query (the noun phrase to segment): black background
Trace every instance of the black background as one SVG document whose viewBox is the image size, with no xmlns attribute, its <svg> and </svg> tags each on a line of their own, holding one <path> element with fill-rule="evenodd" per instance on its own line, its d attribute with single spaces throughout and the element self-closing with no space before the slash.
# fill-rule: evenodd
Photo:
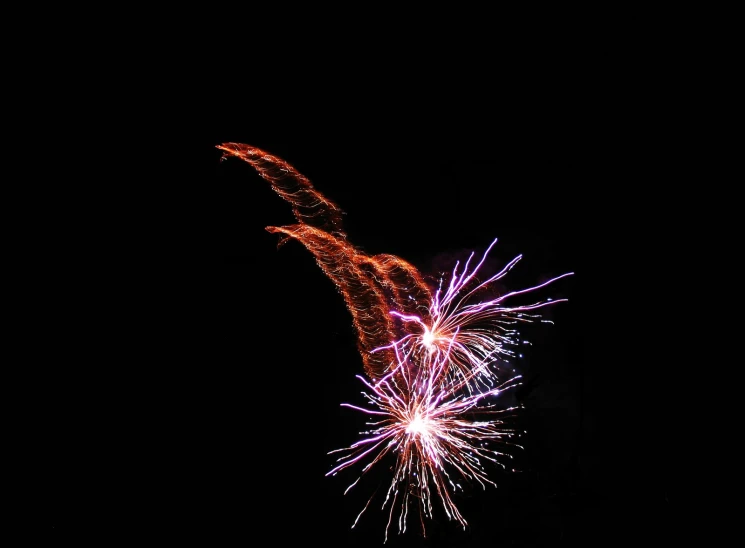
<svg viewBox="0 0 745 548">
<path fill-rule="evenodd" d="M 674 533 L 667 439 L 660 422 L 662 391 L 635 338 L 640 325 L 633 289 L 639 285 L 638 252 L 645 248 L 643 192 L 651 148 L 637 127 L 639 102 L 594 80 L 591 85 L 548 93 L 534 86 L 491 101 L 486 92 L 444 111 L 415 92 L 390 113 L 384 104 L 358 104 L 346 111 L 341 95 L 330 116 L 324 105 L 309 100 L 265 103 L 239 90 L 161 126 L 149 136 L 158 149 L 158 170 L 144 172 L 133 193 L 147 212 L 132 211 L 121 231 L 137 237 L 86 272 L 84 282 L 99 297 L 92 309 L 85 366 L 45 376 L 45 407 L 59 411 L 46 419 L 44 448 L 60 457 L 45 465 L 39 524 L 60 540 L 84 531 L 104 540 L 139 531 L 155 531 L 159 538 L 276 545 L 380 546 L 387 514 L 371 506 L 354 529 L 349 528 L 375 486 L 374 481 L 343 495 L 356 473 L 324 477 L 335 461 L 327 452 L 353 443 L 364 421 L 339 403 L 360 401 L 362 366 L 344 301 L 301 244 L 290 242 L 281 248 L 264 227 L 294 223 L 290 209 L 244 161 L 222 158 L 215 145 L 230 141 L 252 144 L 289 162 L 343 209 L 349 240 L 369 253 L 397 254 L 428 274 L 451 270 L 454 260 L 481 253 L 497 237 L 490 264 L 496 267 L 523 253 L 524 258 L 503 281 L 506 289 L 518 289 L 573 271 L 538 295 L 570 299 L 543 312 L 555 324 L 526 327 L 533 348 L 515 366 L 525 382 L 515 395 L 524 403 L 525 450 L 515 453 L 516 473 L 493 472 L 498 488 L 471 492 L 455 501 L 470 524 L 466 532 L 440 515 L 423 538 L 415 518 L 401 537 L 391 525 L 390 546 L 603 546 L 621 536 L 665 543 Z M 117 320 L 100 326 L 113 310 Z"/>
</svg>

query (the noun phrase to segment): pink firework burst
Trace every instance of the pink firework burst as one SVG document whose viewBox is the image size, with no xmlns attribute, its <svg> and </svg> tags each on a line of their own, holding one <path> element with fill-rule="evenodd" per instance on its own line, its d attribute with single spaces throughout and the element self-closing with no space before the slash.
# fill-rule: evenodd
<svg viewBox="0 0 745 548">
<path fill-rule="evenodd" d="M 521 259 L 522 255 L 517 256 L 497 273 L 482 281 L 475 277 L 497 241 L 496 238 L 486 250 L 478 264 L 469 270 L 474 253 L 470 255 L 463 268 L 459 271 L 460 263 L 456 263 L 447 289 L 443 293 L 442 280 L 430 303 L 428 319 L 394 310 L 390 313 L 405 322 L 414 324 L 420 328 L 389 344 L 372 351 L 393 348 L 404 355 L 405 359 L 426 369 L 433 368 L 444 360 L 447 364 L 445 371 L 448 377 L 465 379 L 468 389 L 490 389 L 497 380 L 492 366 L 498 359 L 514 357 L 514 348 L 519 345 L 517 324 L 541 320 L 541 315 L 530 313 L 535 310 L 568 300 L 550 298 L 527 305 L 510 306 L 505 303 L 508 299 L 540 289 L 574 273 L 567 273 L 530 288 L 510 292 L 492 299 L 480 301 L 473 299 L 495 282 L 503 278 Z"/>
<path fill-rule="evenodd" d="M 363 474 L 391 452 L 396 458 L 392 479 L 383 504 L 383 510 L 388 506 L 389 516 L 385 531 L 385 541 L 395 516 L 399 533 L 406 532 L 407 518 L 413 505 L 417 508 L 422 530 L 426 533 L 426 519 L 433 518 L 434 500 L 438 501 L 448 518 L 457 520 L 465 529 L 467 522 L 453 501 L 452 494 L 463 488 L 461 481 L 476 482 L 482 486 L 496 485 L 488 476 L 487 463 L 494 463 L 505 468 L 504 460 L 513 457 L 506 451 L 511 447 L 520 447 L 511 440 L 517 434 L 507 420 L 516 408 L 498 409 L 494 400 L 502 392 L 518 385 L 519 375 L 492 389 L 476 393 L 463 390 L 470 379 L 464 377 L 443 383 L 441 378 L 446 362 L 440 362 L 440 367 L 433 369 L 413 369 L 402 363 L 387 376 L 373 384 L 358 376 L 369 390 L 362 393 L 372 408 L 364 408 L 348 404 L 343 405 L 367 414 L 376 420 L 367 424 L 373 428 L 362 433 L 365 437 L 348 448 L 335 451 L 343 453 L 337 466 L 326 475 L 334 475 L 341 470 L 367 460 Z M 372 496 L 354 522 L 353 528 L 372 500 Z M 345 492 L 357 484 L 362 475 Z"/>
<path fill-rule="evenodd" d="M 500 408 L 498 395 L 519 385 L 519 375 L 500 381 L 495 365 L 499 360 L 515 355 L 511 347 L 518 344 L 517 323 L 536 321 L 540 316 L 529 312 L 564 300 L 544 300 L 528 305 L 507 306 L 503 303 L 509 298 L 539 289 L 572 273 L 556 277 L 542 284 L 484 301 L 474 301 L 474 297 L 489 285 L 505 276 L 522 256 L 515 257 L 500 272 L 480 282 L 475 276 L 496 241 L 485 252 L 480 262 L 470 270 L 471 255 L 460 273 L 456 264 L 447 290 L 437 289 L 429 310 L 430 324 L 419 316 L 390 312 L 405 322 L 417 325 L 419 329 L 378 350 L 393 349 L 397 359 L 385 377 L 372 383 L 358 376 L 368 389 L 362 393 L 370 407 L 341 404 L 367 414 L 374 420 L 367 425 L 373 428 L 360 433 L 364 437 L 347 448 L 330 452 L 343 454 L 328 475 L 335 475 L 345 468 L 364 463 L 361 476 L 348 487 L 346 493 L 377 463 L 390 454 L 395 456 L 393 475 L 382 506 L 389 511 L 384 540 L 395 518 L 399 534 L 406 531 L 408 517 L 413 507 L 417 508 L 422 531 L 426 533 L 426 520 L 433 518 L 434 501 L 438 501 L 448 519 L 455 520 L 465 528 L 468 522 L 456 507 L 452 494 L 463 489 L 462 482 L 477 483 L 484 488 L 497 485 L 487 476 L 489 463 L 508 469 L 505 462 L 512 458 L 509 448 L 520 447 L 514 440 L 518 433 L 509 421 L 518 407 Z M 372 496 L 354 522 L 353 528 L 372 501 Z"/>
<path fill-rule="evenodd" d="M 457 263 L 446 288 L 441 284 L 434 292 L 419 271 L 405 260 L 390 254 L 368 255 L 350 242 L 342 224 L 342 209 L 315 189 L 309 180 L 287 162 L 257 147 L 240 143 L 223 143 L 217 147 L 228 157 L 236 157 L 250 164 L 281 198 L 290 204 L 297 224 L 267 227 L 268 231 L 280 235 L 280 244 L 292 239 L 302 244 L 342 295 L 352 318 L 363 369 L 368 379 L 358 376 L 368 389 L 362 393 L 369 407 L 342 404 L 370 415 L 372 421 L 360 440 L 343 450 L 337 464 L 327 476 L 364 462 L 362 476 L 389 454 L 397 460 L 383 506 L 390 512 L 384 538 L 397 514 L 398 532 L 406 531 L 407 516 L 416 501 L 422 528 L 438 503 L 449 518 L 464 526 L 468 524 L 456 506 L 452 494 L 462 488 L 462 482 L 494 485 L 486 470 L 489 463 L 505 467 L 516 435 L 508 420 L 517 407 L 500 406 L 498 395 L 518 385 L 519 375 L 500 381 L 499 363 L 514 356 L 519 336 L 518 325 L 540 319 L 535 310 L 564 301 L 547 299 L 526 305 L 510 305 L 511 299 L 542 288 L 572 273 L 559 276 L 539 285 L 492 298 L 481 298 L 492 284 L 505 276 L 522 257 L 516 257 L 494 275 L 482 280 L 476 277 L 495 241 L 488 247 L 479 263 L 471 268 L 472 253 L 460 271 Z M 370 504 L 372 497 L 355 520 L 354 526 Z M 359 477 L 347 490 L 359 482 Z"/>
</svg>

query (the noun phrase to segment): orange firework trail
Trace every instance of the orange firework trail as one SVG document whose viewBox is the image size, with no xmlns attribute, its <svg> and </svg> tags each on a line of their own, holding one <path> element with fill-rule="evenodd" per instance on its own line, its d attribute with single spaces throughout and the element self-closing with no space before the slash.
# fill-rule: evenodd
<svg viewBox="0 0 745 548">
<path fill-rule="evenodd" d="M 420 315 L 425 321 L 429 320 L 428 304 L 431 297 L 429 288 L 416 268 L 400 258 L 385 254 L 368 256 L 349 242 L 341 226 L 341 209 L 314 189 L 309 181 L 285 161 L 262 150 L 245 144 L 227 143 L 217 146 L 228 156 L 235 156 L 251 164 L 263 178 L 271 184 L 273 190 L 293 206 L 293 211 L 300 224 L 282 227 L 267 227 L 267 231 L 298 240 L 313 254 L 318 265 L 337 287 L 351 313 L 358 338 L 358 348 L 362 357 L 365 373 L 373 380 L 382 377 L 395 361 L 395 355 L 389 348 L 373 353 L 374 349 L 388 345 L 391 341 L 390 335 L 395 329 L 394 321 L 389 312 L 392 308 L 406 314 Z"/>
<path fill-rule="evenodd" d="M 518 385 L 519 375 L 502 381 L 496 371 L 499 361 L 513 356 L 515 346 L 519 344 L 517 325 L 540 318 L 532 311 L 564 300 L 546 300 L 527 305 L 508 305 L 508 299 L 545 287 L 571 272 L 530 288 L 509 292 L 496 298 L 478 299 L 492 283 L 504 277 L 522 257 L 516 257 L 496 274 L 482 281 L 476 277 L 496 239 L 472 268 L 473 253 L 462 267 L 456 263 L 448 287 L 430 288 L 416 267 L 395 256 L 384 254 L 370 256 L 350 243 L 342 227 L 342 210 L 316 190 L 308 179 L 283 160 L 247 144 L 225 143 L 216 147 L 224 152 L 223 158 L 232 156 L 248 162 L 282 199 L 290 203 L 298 224 L 281 227 L 267 226 L 267 231 L 281 235 L 280 244 L 290 238 L 298 241 L 310 251 L 320 268 L 335 284 L 351 313 L 363 366 L 369 380 L 359 377 L 368 390 L 362 393 L 370 408 L 341 404 L 371 416 L 371 429 L 361 433 L 364 437 L 342 452 L 337 464 L 327 475 L 333 475 L 346 468 L 366 461 L 362 475 L 388 455 L 395 455 L 394 474 L 382 508 L 390 507 L 386 536 L 396 514 L 399 533 L 404 533 L 411 507 L 417 505 L 423 532 L 426 519 L 432 519 L 435 499 L 448 517 L 466 527 L 467 523 L 453 501 L 452 494 L 462 489 L 461 482 L 495 485 L 487 475 L 487 462 L 504 467 L 517 432 L 507 424 L 515 408 L 500 409 L 496 401 L 499 394 Z M 347 490 L 357 484 L 361 476 Z"/>
</svg>

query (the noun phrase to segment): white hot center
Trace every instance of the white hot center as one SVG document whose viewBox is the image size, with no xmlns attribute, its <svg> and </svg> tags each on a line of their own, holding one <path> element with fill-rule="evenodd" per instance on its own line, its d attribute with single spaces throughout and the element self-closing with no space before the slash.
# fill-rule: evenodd
<svg viewBox="0 0 745 548">
<path fill-rule="evenodd" d="M 422 336 L 422 341 L 423 343 L 428 349 L 433 350 L 433 345 L 435 338 L 434 334 L 428 329 L 426 327 L 424 333 Z"/>
<path fill-rule="evenodd" d="M 427 433 L 429 429 L 428 420 L 424 418 L 417 414 L 409 423 L 406 429 L 406 434 L 422 434 Z"/>
</svg>

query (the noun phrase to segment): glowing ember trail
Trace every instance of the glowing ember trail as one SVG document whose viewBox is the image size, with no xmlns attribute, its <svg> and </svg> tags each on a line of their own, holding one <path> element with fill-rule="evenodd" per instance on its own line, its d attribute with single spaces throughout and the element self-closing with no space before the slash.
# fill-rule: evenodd
<svg viewBox="0 0 745 548">
<path fill-rule="evenodd" d="M 482 281 L 476 276 L 497 240 L 493 241 L 476 266 L 471 266 L 473 252 L 462 268 L 456 263 L 447 287 L 430 288 L 416 268 L 396 256 L 386 254 L 370 256 L 349 243 L 341 225 L 342 210 L 313 188 L 309 180 L 281 159 L 249 145 L 225 142 L 217 148 L 252 165 L 278 195 L 291 204 L 298 224 L 282 227 L 266 227 L 269 232 L 280 234 L 282 243 L 291 237 L 304 245 L 340 292 L 352 316 L 364 369 L 370 381 L 358 376 L 368 390 L 362 392 L 369 406 L 342 405 L 371 416 L 370 429 L 361 433 L 364 437 L 349 447 L 331 452 L 342 454 L 328 476 L 355 465 L 362 465 L 362 474 L 344 492 L 351 490 L 371 467 L 391 454 L 395 459 L 393 476 L 382 506 L 389 514 L 384 538 L 395 519 L 399 533 L 405 532 L 410 508 L 416 505 L 423 533 L 437 503 L 449 518 L 466 527 L 467 523 L 455 505 L 452 495 L 463 488 L 462 482 L 496 486 L 488 477 L 488 465 L 505 466 L 517 433 L 509 424 L 516 407 L 503 408 L 497 396 L 519 385 L 519 375 L 500 380 L 499 363 L 514 356 L 514 348 L 519 342 L 519 324 L 538 320 L 537 309 L 564 301 L 547 299 L 529 304 L 509 304 L 514 298 L 543 288 L 573 273 L 567 273 L 536 286 L 481 300 L 493 283 L 503 278 L 522 259 L 519 255 L 495 274 Z M 372 496 L 354 522 L 353 527 L 372 501 Z"/>
</svg>

